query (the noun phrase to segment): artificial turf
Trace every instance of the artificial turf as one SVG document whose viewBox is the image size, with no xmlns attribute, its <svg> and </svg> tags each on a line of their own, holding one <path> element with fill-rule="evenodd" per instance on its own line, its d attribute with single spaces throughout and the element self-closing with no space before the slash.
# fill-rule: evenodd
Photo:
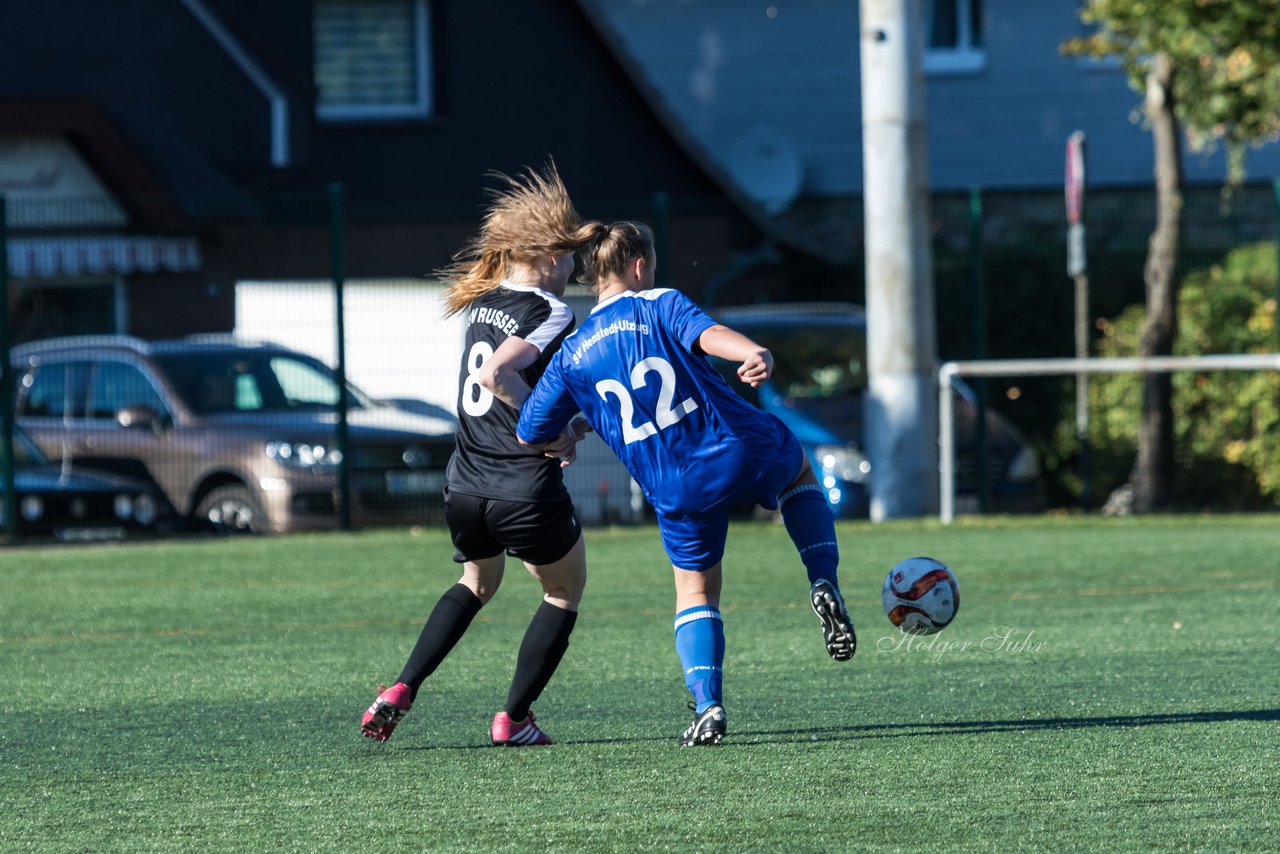
<svg viewBox="0 0 1280 854">
<path fill-rule="evenodd" d="M 517 645 L 539 597 L 536 583 L 512 560 L 504 587 L 423 690 L 413 710 L 385 745 L 360 738 L 357 721 L 381 682 L 394 680 L 429 608 L 456 577 L 447 536 L 436 530 L 0 550 L 0 850 L 695 851 L 1274 849 L 1280 846 L 1280 665 L 1280 523 L 1275 516 L 1188 516 L 1114 520 L 1071 518 L 967 520 L 948 528 L 927 522 L 841 525 L 842 585 L 858 628 L 860 650 L 851 663 L 829 661 L 807 601 L 807 582 L 781 525 L 743 524 L 731 529 L 724 596 L 728 738 L 719 748 L 679 749 L 674 741 L 690 717 L 672 641 L 670 573 L 653 528 L 587 532 L 591 581 L 565 663 L 535 708 L 555 746 L 506 750 L 488 745 L 488 722 L 504 701 Z M 905 639 L 881 615 L 879 585 L 893 562 L 916 553 L 943 559 L 960 579 L 963 606 L 954 624 L 932 638 Z"/>
</svg>

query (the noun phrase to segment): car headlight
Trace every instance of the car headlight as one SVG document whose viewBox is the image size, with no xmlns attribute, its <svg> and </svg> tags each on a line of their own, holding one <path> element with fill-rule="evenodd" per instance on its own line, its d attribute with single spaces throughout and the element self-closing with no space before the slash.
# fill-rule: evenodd
<svg viewBox="0 0 1280 854">
<path fill-rule="evenodd" d="M 23 498 L 20 504 L 20 512 L 23 518 L 29 522 L 34 522 L 39 520 L 43 516 L 44 510 L 44 503 L 41 497 L 33 495 L 28 495 Z"/>
<path fill-rule="evenodd" d="M 1007 479 L 1021 481 L 1033 480 L 1039 476 L 1040 472 L 1037 454 L 1031 448 L 1022 448 L 1011 461 L 1007 470 Z"/>
<path fill-rule="evenodd" d="M 815 450 L 815 456 L 820 466 L 819 479 L 828 489 L 834 486 L 837 480 L 854 483 L 861 483 L 867 480 L 871 469 L 870 463 L 862 452 L 854 446 L 820 445 Z M 831 478 L 831 484 L 826 481 Z"/>
<path fill-rule="evenodd" d="M 121 520 L 128 520 L 134 515 L 134 502 L 132 497 L 126 494 L 117 494 L 113 501 L 113 510 L 116 517 Z"/>
<path fill-rule="evenodd" d="M 319 467 L 334 467 L 341 463 L 342 453 L 336 449 L 327 448 L 320 444 L 312 444 L 303 442 L 295 443 L 284 441 L 268 442 L 265 447 L 265 453 L 267 457 L 289 467 L 307 469 Z"/>
<path fill-rule="evenodd" d="M 158 508 L 157 503 L 151 495 L 143 494 L 136 497 L 133 503 L 134 517 L 137 523 L 143 526 L 150 526 L 158 519 Z"/>
</svg>

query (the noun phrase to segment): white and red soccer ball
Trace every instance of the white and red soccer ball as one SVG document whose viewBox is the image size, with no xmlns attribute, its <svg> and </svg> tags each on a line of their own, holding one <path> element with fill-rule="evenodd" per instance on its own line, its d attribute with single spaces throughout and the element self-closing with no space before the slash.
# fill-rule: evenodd
<svg viewBox="0 0 1280 854">
<path fill-rule="evenodd" d="M 887 574 L 882 591 L 882 603 L 886 615 L 892 624 L 910 634 L 924 635 L 936 633 L 946 627 L 954 618 L 958 610 L 960 599 L 958 583 L 950 569 L 939 561 L 926 557 L 912 557 L 899 562 Z"/>
</svg>

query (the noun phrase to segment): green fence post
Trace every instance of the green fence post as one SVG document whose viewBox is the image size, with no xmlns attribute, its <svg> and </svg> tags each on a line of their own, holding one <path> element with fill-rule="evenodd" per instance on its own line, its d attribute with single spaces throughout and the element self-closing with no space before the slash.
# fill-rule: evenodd
<svg viewBox="0 0 1280 854">
<path fill-rule="evenodd" d="M 972 298 L 973 302 L 973 359 L 978 360 L 986 359 L 988 354 L 987 299 L 985 284 L 983 244 L 983 205 L 981 188 L 972 186 L 969 196 L 970 238 L 969 243 Z M 975 433 L 977 455 L 979 511 L 986 514 L 990 506 L 990 482 L 986 416 L 989 382 L 986 378 L 978 378 L 974 386 L 977 399 Z"/>
<path fill-rule="evenodd" d="M 3 359 L 0 369 L 0 478 L 2 476 L 4 536 L 8 542 L 16 541 L 19 522 L 17 513 L 14 483 L 13 414 L 13 370 L 10 359 L 10 327 L 9 304 L 7 205 L 5 196 L 0 193 L 0 355 Z"/>
<path fill-rule="evenodd" d="M 344 293 L 345 289 L 344 202 L 344 189 L 341 183 L 336 182 L 329 185 L 331 270 L 334 284 L 336 319 L 337 355 L 336 373 L 340 391 L 338 403 L 338 417 L 336 445 L 341 456 L 338 469 L 339 483 L 339 518 L 342 531 L 352 531 L 348 406 L 349 400 L 346 375 Z"/>
</svg>

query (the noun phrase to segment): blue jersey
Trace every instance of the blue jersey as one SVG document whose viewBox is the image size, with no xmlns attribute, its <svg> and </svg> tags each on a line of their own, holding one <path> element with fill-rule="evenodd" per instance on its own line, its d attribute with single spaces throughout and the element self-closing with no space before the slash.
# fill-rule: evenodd
<svg viewBox="0 0 1280 854">
<path fill-rule="evenodd" d="M 755 408 L 734 392 L 698 349 L 698 337 L 716 322 L 677 290 L 655 289 L 624 293 L 598 303 L 575 333 L 568 336 L 522 408 L 516 434 L 533 445 L 552 440 L 579 409 L 627 468 L 655 509 L 664 514 L 699 513 L 711 510 L 755 484 L 776 456 L 782 441 L 780 422 Z"/>
</svg>

